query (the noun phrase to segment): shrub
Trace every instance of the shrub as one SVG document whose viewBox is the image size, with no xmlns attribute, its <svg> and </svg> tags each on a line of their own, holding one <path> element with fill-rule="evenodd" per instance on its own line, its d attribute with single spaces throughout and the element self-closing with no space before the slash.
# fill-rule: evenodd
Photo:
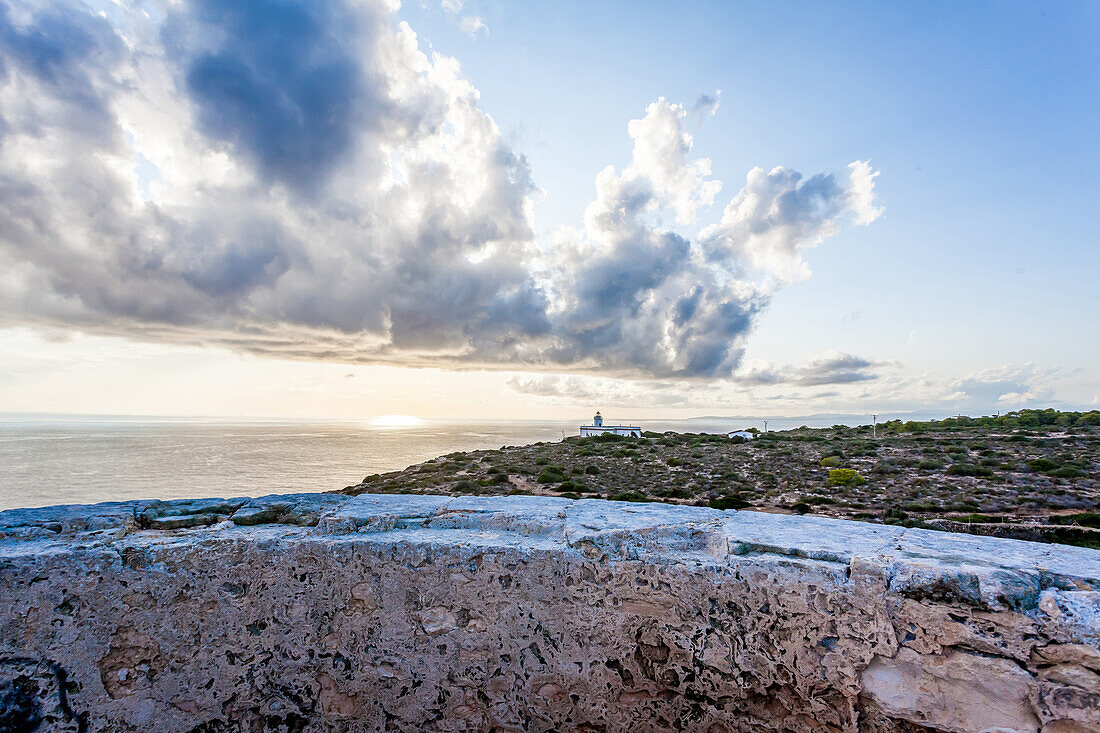
<svg viewBox="0 0 1100 733">
<path fill-rule="evenodd" d="M 734 510 L 744 508 L 753 505 L 751 503 L 736 495 L 726 495 L 712 500 L 707 503 L 712 508 L 723 510 L 734 509 Z"/>
<path fill-rule="evenodd" d="M 858 486 L 866 483 L 866 479 L 853 469 L 839 468 L 829 469 L 828 484 L 834 486 Z"/>
<path fill-rule="evenodd" d="M 840 466 L 840 458 L 836 456 L 829 456 L 821 459 L 820 464 L 823 467 L 831 468 L 835 468 Z"/>
<path fill-rule="evenodd" d="M 536 459 L 535 464 L 538 465 L 547 465 L 549 462 L 548 458 L 544 457 L 540 457 Z"/>
<path fill-rule="evenodd" d="M 540 471 L 537 477 L 538 483 L 557 483 L 565 481 L 565 477 L 561 470 L 556 467 L 548 467 Z"/>
<path fill-rule="evenodd" d="M 600 474 L 600 470 L 597 466 L 593 465 L 589 465 L 584 470 L 585 474 L 594 476 Z"/>
<path fill-rule="evenodd" d="M 683 465 L 683 461 L 676 457 L 672 457 L 666 460 L 667 466 L 675 467 Z"/>
<path fill-rule="evenodd" d="M 1077 478 L 1085 475 L 1079 470 L 1072 467 L 1062 467 L 1047 472 L 1050 476 L 1058 478 Z"/>
<path fill-rule="evenodd" d="M 835 504 L 836 500 L 828 496 L 812 496 L 805 499 L 805 502 L 815 506 L 829 504 Z"/>
<path fill-rule="evenodd" d="M 883 514 L 883 520 L 888 522 L 895 521 L 902 521 L 908 519 L 909 515 L 899 507 L 894 506 L 887 509 Z"/>
<path fill-rule="evenodd" d="M 988 477 L 993 475 L 992 470 L 986 467 L 968 463 L 957 463 L 948 467 L 947 471 L 948 475 L 979 477 Z"/>
<path fill-rule="evenodd" d="M 1058 464 L 1046 458 L 1039 458 L 1028 461 L 1026 465 L 1034 471 L 1046 472 L 1058 468 Z"/>
<path fill-rule="evenodd" d="M 476 491 L 475 488 L 469 480 L 459 480 L 454 486 L 454 491 L 462 493 L 472 493 Z"/>
<path fill-rule="evenodd" d="M 813 512 L 813 507 L 805 502 L 798 502 L 789 507 L 794 511 L 799 514 L 804 514 Z"/>
<path fill-rule="evenodd" d="M 937 470 L 943 468 L 944 464 L 938 461 L 932 460 L 922 460 L 917 465 L 917 469 L 928 470 Z"/>
</svg>

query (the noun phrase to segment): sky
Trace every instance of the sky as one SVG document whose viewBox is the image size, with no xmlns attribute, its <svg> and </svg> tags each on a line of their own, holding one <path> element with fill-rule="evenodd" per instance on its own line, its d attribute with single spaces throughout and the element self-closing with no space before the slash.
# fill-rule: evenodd
<svg viewBox="0 0 1100 733">
<path fill-rule="evenodd" d="M 1100 253 L 1095 217 L 1100 161 L 1100 5 L 1093 3 L 622 3 L 342 0 L 155 1 L 0 2 L 0 412 L 318 417 L 571 418 L 600 409 L 611 418 L 928 412 L 985 414 L 1024 407 L 1095 408 L 1100 404 Z"/>
</svg>

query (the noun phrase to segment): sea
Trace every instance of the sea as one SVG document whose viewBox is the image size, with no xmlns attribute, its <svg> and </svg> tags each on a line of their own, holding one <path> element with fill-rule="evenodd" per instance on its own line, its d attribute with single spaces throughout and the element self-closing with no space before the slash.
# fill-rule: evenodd
<svg viewBox="0 0 1100 733">
<path fill-rule="evenodd" d="M 447 453 L 551 441 L 577 434 L 581 421 L 462 421 L 432 420 L 396 425 L 384 420 L 360 421 L 168 417 L 85 416 L 0 414 L 0 510 L 61 504 L 78 504 L 139 499 L 257 496 L 279 493 L 332 491 L 358 483 L 366 475 L 400 469 Z M 763 428 L 763 419 L 740 417 L 708 417 L 685 420 L 630 421 L 646 430 L 719 433 L 752 426 Z M 869 423 L 869 415 L 820 415 L 806 418 L 768 419 L 769 429 Z"/>
</svg>

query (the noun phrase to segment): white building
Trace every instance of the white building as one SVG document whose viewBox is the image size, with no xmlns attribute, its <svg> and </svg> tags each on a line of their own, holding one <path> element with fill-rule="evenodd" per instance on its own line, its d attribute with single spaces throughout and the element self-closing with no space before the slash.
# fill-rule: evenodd
<svg viewBox="0 0 1100 733">
<path fill-rule="evenodd" d="M 598 435 L 608 433 L 630 437 L 641 437 L 642 430 L 640 427 L 619 425 L 604 425 L 602 415 L 598 411 L 594 416 L 592 425 L 580 426 L 580 434 L 582 437 Z"/>
<path fill-rule="evenodd" d="M 757 434 L 752 431 L 748 430 L 738 430 L 729 432 L 727 437 L 730 438 L 741 437 L 747 440 L 751 440 L 755 438 Z"/>
</svg>

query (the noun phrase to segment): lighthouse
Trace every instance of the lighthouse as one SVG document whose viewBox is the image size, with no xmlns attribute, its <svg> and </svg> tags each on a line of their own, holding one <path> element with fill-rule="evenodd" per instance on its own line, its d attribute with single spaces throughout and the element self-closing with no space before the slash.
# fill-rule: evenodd
<svg viewBox="0 0 1100 733">
<path fill-rule="evenodd" d="M 607 433 L 629 437 L 641 437 L 642 430 L 639 426 L 617 425 L 604 425 L 603 416 L 598 410 L 592 420 L 592 424 L 588 425 L 580 426 L 580 434 L 582 437 L 599 435 Z"/>
</svg>

